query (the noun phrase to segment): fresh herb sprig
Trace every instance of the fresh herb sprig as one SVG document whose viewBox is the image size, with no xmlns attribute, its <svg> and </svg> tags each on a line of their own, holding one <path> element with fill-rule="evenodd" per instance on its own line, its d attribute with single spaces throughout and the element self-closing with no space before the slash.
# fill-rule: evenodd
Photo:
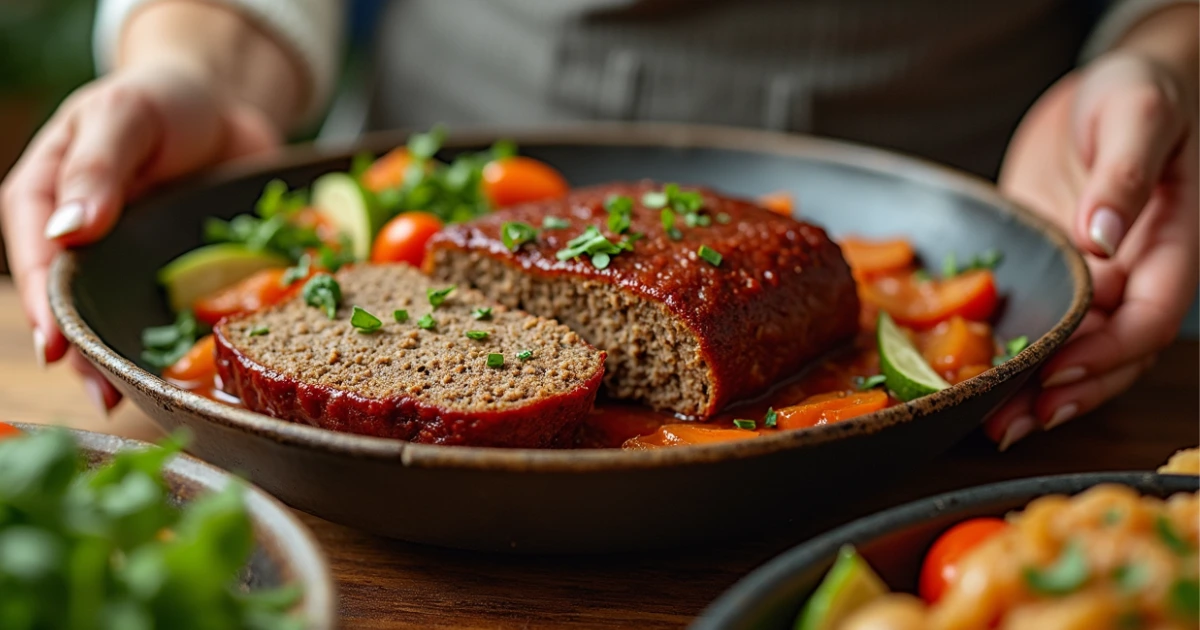
<svg viewBox="0 0 1200 630">
<path fill-rule="evenodd" d="M 158 369 L 163 369 L 175 363 L 192 348 L 199 336 L 207 332 L 197 320 L 191 310 L 184 310 L 177 314 L 175 321 L 169 325 L 145 328 L 142 332 L 142 340 L 143 350 L 140 356 L 144 362 Z"/>
</svg>

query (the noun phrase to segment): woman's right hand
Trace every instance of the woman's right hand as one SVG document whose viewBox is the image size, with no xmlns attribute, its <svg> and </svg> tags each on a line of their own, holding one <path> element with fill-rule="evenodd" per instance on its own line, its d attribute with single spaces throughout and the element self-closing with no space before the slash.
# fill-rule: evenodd
<svg viewBox="0 0 1200 630">
<path fill-rule="evenodd" d="M 202 73 L 166 63 L 125 68 L 74 91 L 38 133 L 0 187 L 0 221 L 9 251 L 9 262 L 27 318 L 33 329 L 33 346 L 40 364 L 57 361 L 66 356 L 83 378 L 89 396 L 105 412 L 119 401 L 120 394 L 70 346 L 58 329 L 47 300 L 48 266 L 61 249 L 90 243 L 104 236 L 114 225 L 125 202 L 155 184 L 237 156 L 268 150 L 279 145 L 281 136 L 267 117 L 253 106 L 222 95 L 205 80 Z"/>
</svg>

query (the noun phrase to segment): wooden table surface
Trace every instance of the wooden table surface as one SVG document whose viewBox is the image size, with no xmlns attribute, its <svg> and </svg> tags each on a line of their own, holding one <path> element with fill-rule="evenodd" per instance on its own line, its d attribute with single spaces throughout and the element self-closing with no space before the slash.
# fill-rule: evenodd
<svg viewBox="0 0 1200 630">
<path fill-rule="evenodd" d="M 1156 366 L 1128 392 L 1096 412 L 1048 434 L 1033 436 L 1002 455 L 978 433 L 938 460 L 910 472 L 902 481 L 868 496 L 856 498 L 824 519 L 781 526 L 759 538 L 682 551 L 618 556 L 539 558 L 485 555 L 436 549 L 376 538 L 303 514 L 329 555 L 340 591 L 344 628 L 582 628 L 589 627 L 682 628 L 712 600 L 743 575 L 781 551 L 825 529 L 879 509 L 936 492 L 1022 476 L 1070 472 L 1155 468 L 1178 448 L 1200 444 L 1200 392 L 1196 341 L 1180 341 L 1164 352 Z M 31 342 L 11 282 L 0 277 L 0 420 L 51 423 L 145 439 L 161 435 L 149 419 L 134 407 L 122 404 L 108 419 L 92 407 L 66 367 L 56 366 L 40 371 L 33 358 Z"/>
</svg>

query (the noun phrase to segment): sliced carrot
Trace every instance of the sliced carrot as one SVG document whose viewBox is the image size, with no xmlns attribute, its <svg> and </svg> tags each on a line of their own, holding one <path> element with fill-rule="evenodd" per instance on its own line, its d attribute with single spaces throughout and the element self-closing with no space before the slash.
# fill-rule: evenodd
<svg viewBox="0 0 1200 630">
<path fill-rule="evenodd" d="M 972 365 L 986 365 L 991 361 L 995 353 L 995 346 L 990 325 L 982 322 L 969 321 L 955 314 L 921 336 L 919 345 L 925 358 L 934 369 L 948 380 L 954 382 L 961 368 Z"/>
<path fill-rule="evenodd" d="M 300 279 L 287 285 L 282 281 L 287 269 L 274 268 L 260 271 L 231 286 L 196 301 L 193 305 L 193 310 L 197 319 L 210 325 L 215 325 L 222 317 L 251 312 L 278 303 L 300 290 L 306 279 Z"/>
<path fill-rule="evenodd" d="M 867 277 L 884 273 L 902 271 L 912 266 L 915 256 L 911 243 L 901 239 L 889 240 L 872 240 L 850 237 L 840 240 L 842 252 L 856 277 Z"/>
<path fill-rule="evenodd" d="M 661 426 L 654 434 L 631 438 L 623 444 L 623 449 L 644 450 L 672 446 L 697 445 L 748 439 L 758 437 L 758 431 L 727 428 L 696 423 L 674 423 Z"/>
<path fill-rule="evenodd" d="M 785 430 L 799 429 L 824 424 L 830 424 L 883 409 L 888 404 L 888 395 L 881 390 L 874 389 L 860 392 L 854 391 L 842 391 L 825 393 L 809 397 L 797 405 L 777 409 L 777 428 Z"/>
<path fill-rule="evenodd" d="M 184 382 L 196 382 L 208 380 L 216 373 L 215 358 L 215 341 L 211 334 L 199 339 L 187 353 L 170 366 L 164 369 L 162 374 L 164 378 Z"/>
<path fill-rule="evenodd" d="M 794 205 L 792 195 L 784 191 L 779 191 L 762 195 L 757 200 L 758 204 L 764 208 L 774 213 L 789 217 L 793 216 Z"/>
<path fill-rule="evenodd" d="M 985 270 L 975 270 L 944 280 L 922 280 L 914 277 L 912 273 L 889 274 L 859 284 L 859 295 L 863 301 L 887 312 L 901 325 L 919 329 L 928 329 L 955 315 L 974 321 L 986 321 L 990 319 L 998 303 L 998 295 L 992 272 Z"/>
<path fill-rule="evenodd" d="M 23 434 L 22 431 L 11 425 L 4 423 L 0 423 L 0 440 L 6 439 L 19 436 Z"/>
</svg>

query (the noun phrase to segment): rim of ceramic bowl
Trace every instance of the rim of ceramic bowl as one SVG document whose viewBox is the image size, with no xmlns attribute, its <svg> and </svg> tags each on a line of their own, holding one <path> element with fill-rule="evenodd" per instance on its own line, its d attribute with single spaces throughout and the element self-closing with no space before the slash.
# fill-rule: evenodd
<svg viewBox="0 0 1200 630">
<path fill-rule="evenodd" d="M 762 596 L 800 570 L 833 554 L 844 544 L 861 544 L 894 531 L 990 502 L 1032 498 L 1052 494 L 1074 494 L 1103 483 L 1114 483 L 1134 487 L 1158 487 L 1165 493 L 1195 491 L 1200 482 L 1195 476 L 1163 474 L 1146 471 L 1112 471 L 1050 475 L 1017 479 L 964 488 L 920 499 L 857 519 L 797 545 L 773 558 L 751 572 L 725 591 L 704 610 L 692 626 L 692 630 L 714 630 L 743 619 L 763 604 Z"/>
<path fill-rule="evenodd" d="M 50 305 L 66 338 L 110 374 L 156 400 L 167 402 L 220 425 L 283 443 L 361 458 L 396 459 L 411 467 L 553 472 L 642 469 L 707 463 L 760 456 L 872 433 L 920 418 L 990 390 L 1045 359 L 1070 336 L 1084 316 L 1091 299 L 1091 280 L 1084 260 L 1060 228 L 1000 194 L 994 185 L 984 179 L 921 159 L 841 141 L 745 129 L 669 124 L 623 123 L 588 123 L 534 128 L 466 128 L 451 135 L 443 145 L 449 149 L 484 145 L 502 137 L 526 146 L 577 145 L 724 149 L 799 158 L 878 171 L 975 199 L 1040 233 L 1063 257 L 1073 282 L 1071 303 L 1059 322 L 1014 358 L 978 376 L 934 394 L 847 421 L 748 440 L 633 452 L 620 449 L 539 450 L 430 445 L 333 431 L 277 419 L 221 403 L 175 387 L 108 347 L 82 318 L 74 304 L 73 285 L 79 270 L 77 253 L 63 251 L 53 263 L 49 280 Z M 242 177 L 350 156 L 362 151 L 381 152 L 404 143 L 407 131 L 373 133 L 346 147 L 302 145 L 267 158 L 255 158 L 227 164 L 162 192 L 169 195 L 199 190 Z"/>
<path fill-rule="evenodd" d="M 337 603 L 336 588 L 326 557 L 312 532 L 302 524 L 290 508 L 254 485 L 247 483 L 245 496 L 247 509 L 258 535 L 270 538 L 278 552 L 287 557 L 274 559 L 282 563 L 288 578 L 301 585 L 303 593 L 299 608 L 310 630 L 330 630 L 337 626 Z M 210 492 L 220 490 L 233 478 L 231 474 L 185 453 L 179 453 L 166 462 L 164 472 L 169 477 L 175 477 Z M 123 450 L 151 447 L 150 443 L 113 435 L 68 428 L 82 450 L 107 459 Z M 14 423 L 17 428 L 29 432 L 49 429 L 49 425 Z"/>
</svg>

